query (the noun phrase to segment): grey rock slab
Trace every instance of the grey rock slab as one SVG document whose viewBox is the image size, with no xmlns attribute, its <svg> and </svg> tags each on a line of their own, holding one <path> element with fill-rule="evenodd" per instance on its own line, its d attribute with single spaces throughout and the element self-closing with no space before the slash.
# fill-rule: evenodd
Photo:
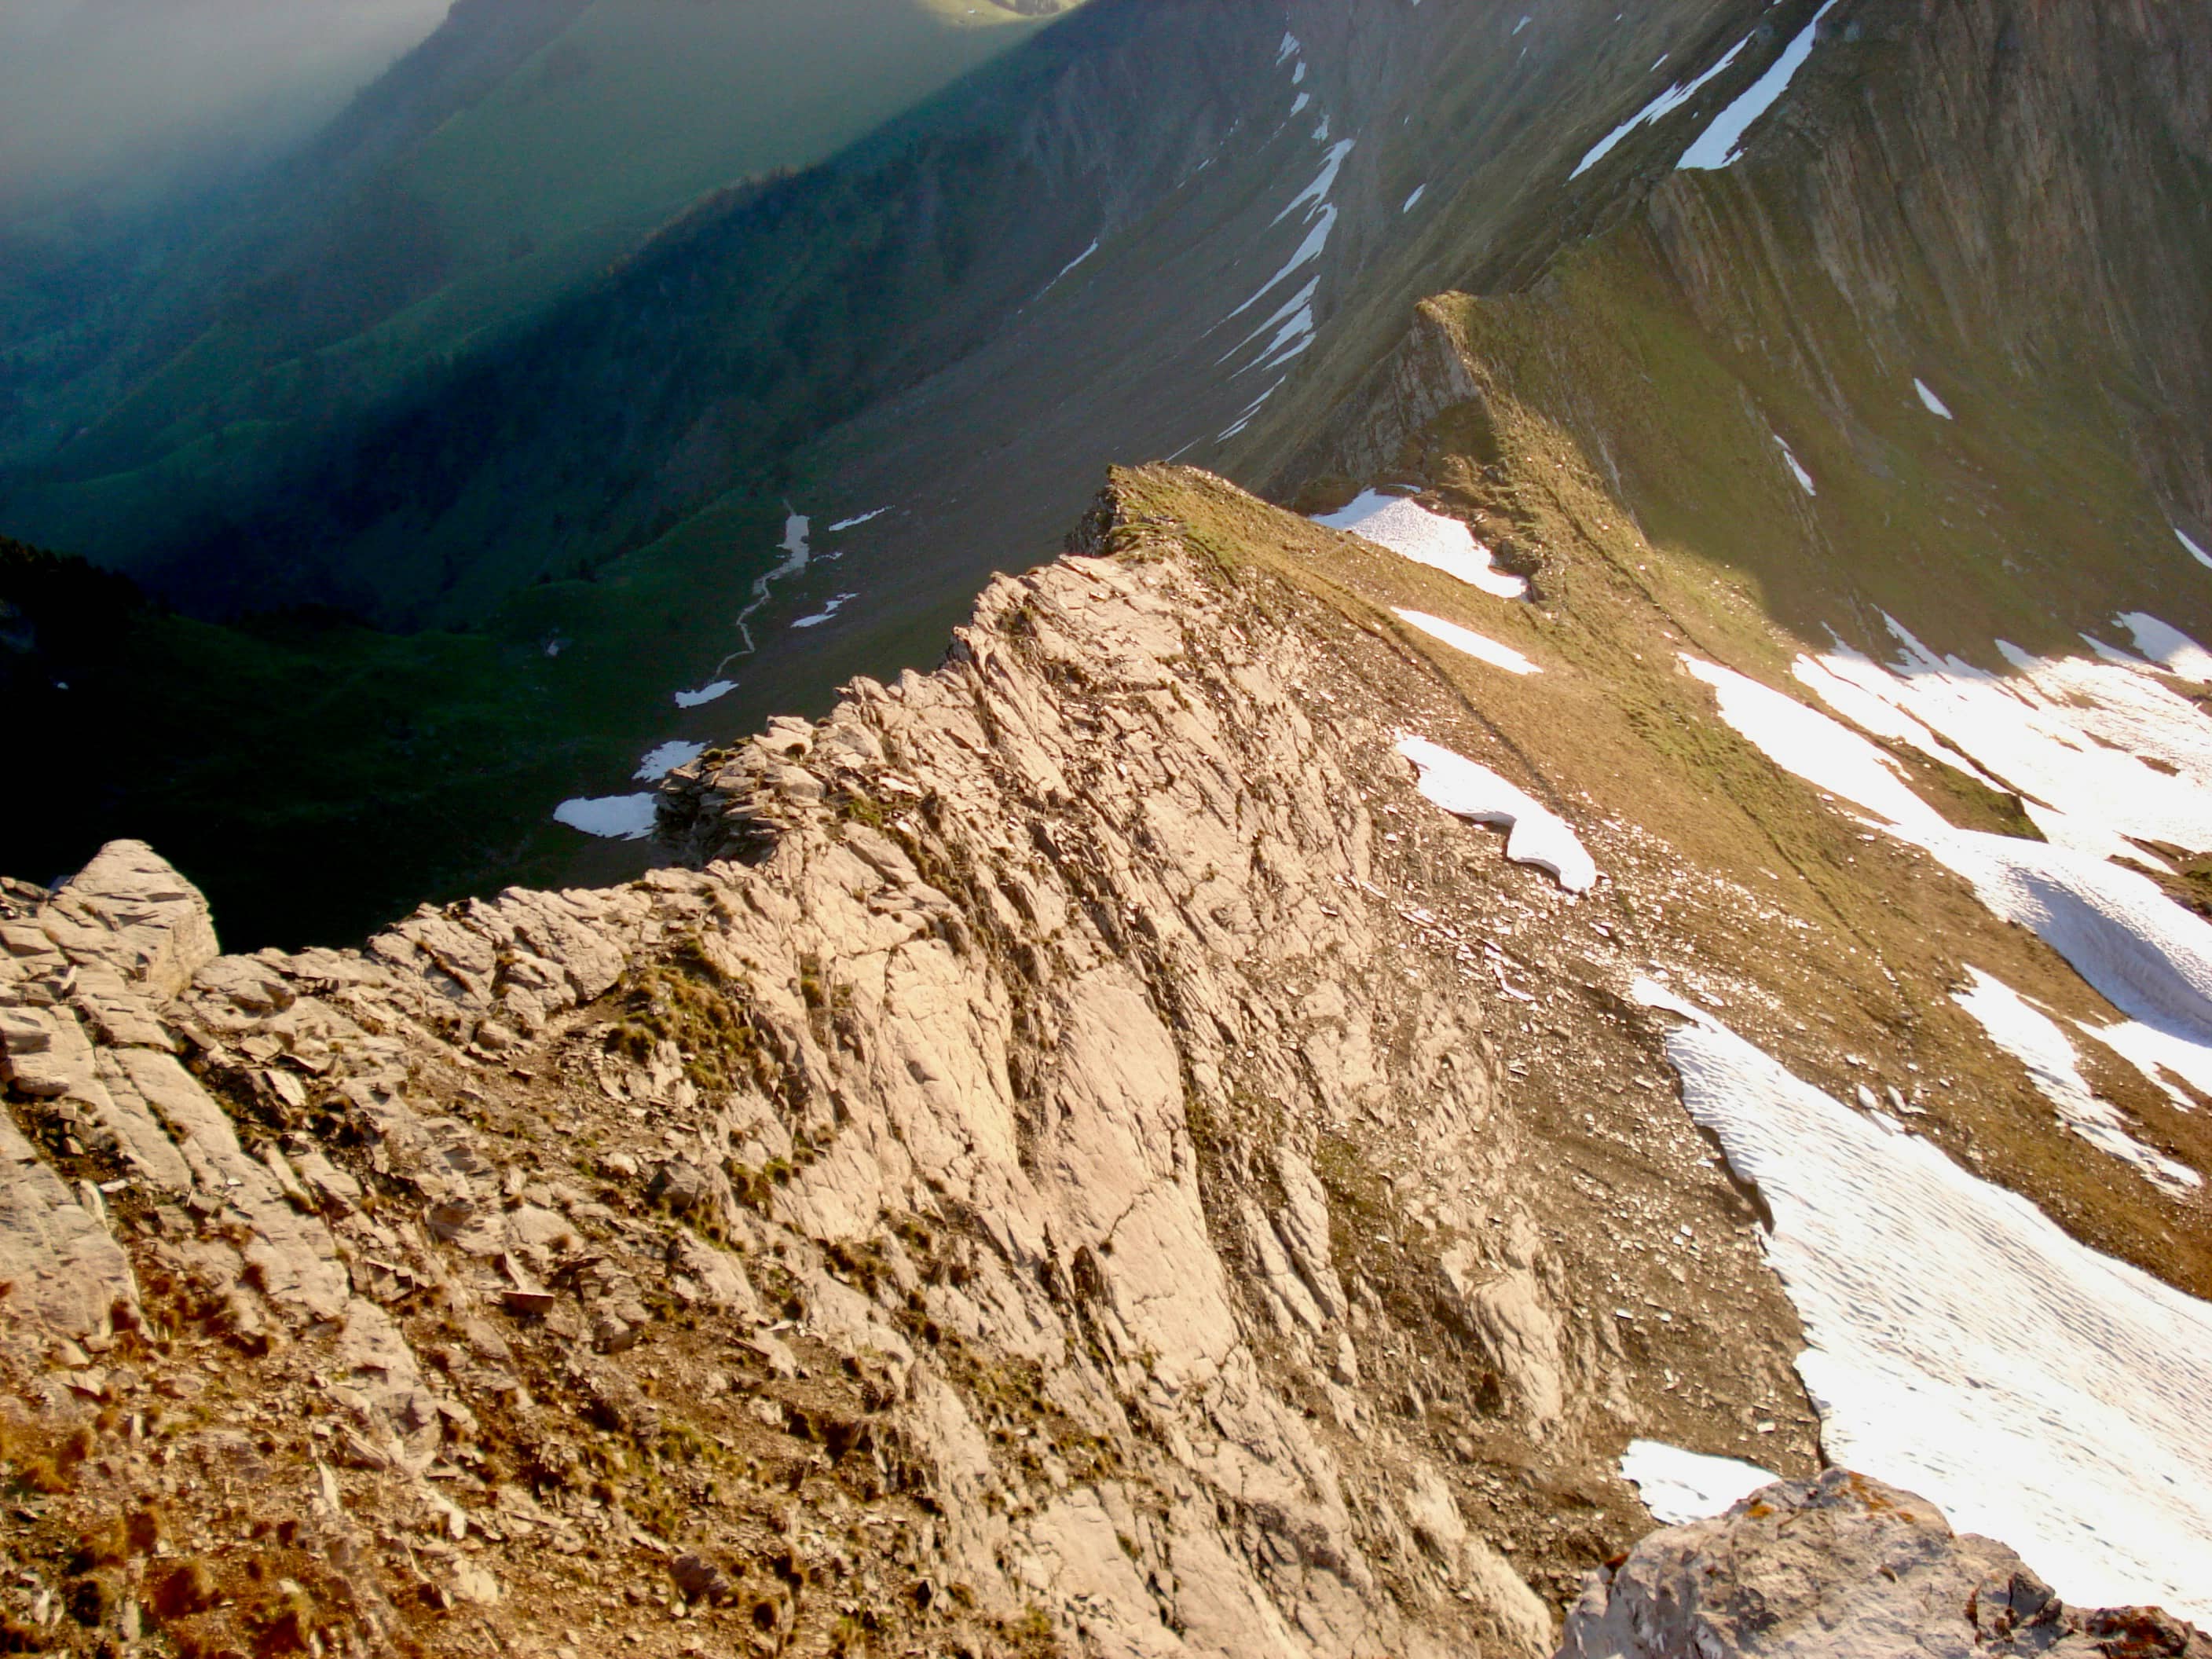
<svg viewBox="0 0 2212 1659">
<path fill-rule="evenodd" d="M 9 1287 L 0 1301 L 0 1320 L 71 1339 L 107 1334 L 118 1307 L 135 1310 L 138 1296 L 131 1262 L 94 1214 L 79 1201 L 4 1113 L 0 1111 L 0 1279 Z"/>
<path fill-rule="evenodd" d="M 80 872 L 58 889 L 40 916 L 40 926 L 73 961 L 104 964 L 160 1000 L 174 997 L 220 950 L 208 905 L 201 894 L 159 854 L 142 842 L 118 841 L 106 845 Z"/>
<path fill-rule="evenodd" d="M 1892 1659 L 1902 1654 L 1959 1659 L 1978 1654 L 2048 1655 L 2062 1659 L 2165 1654 L 2204 1659 L 2212 1645 L 2185 1624 L 2140 1609 L 2094 1612 L 2068 1608 L 2010 1548 L 1986 1537 L 1954 1534 L 1940 1510 L 1925 1499 L 1848 1471 L 1831 1468 L 1814 1480 L 1778 1482 L 1737 1503 L 1725 1516 L 1651 1534 L 1617 1566 L 1593 1572 L 1568 1617 L 1558 1659 L 1753 1659 L 1768 1655 L 1798 1659 Z"/>
</svg>

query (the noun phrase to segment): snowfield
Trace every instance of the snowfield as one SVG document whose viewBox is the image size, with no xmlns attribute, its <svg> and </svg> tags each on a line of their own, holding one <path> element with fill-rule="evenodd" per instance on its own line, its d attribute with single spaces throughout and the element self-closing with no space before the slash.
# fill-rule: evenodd
<svg viewBox="0 0 2212 1659">
<path fill-rule="evenodd" d="M 1822 1416 L 1824 1448 L 1831 1461 L 1921 1494 L 1942 1506 L 1958 1530 L 1982 1532 L 2012 1546 L 2069 1601 L 2091 1606 L 2156 1603 L 2202 1624 L 2212 1614 L 2212 1307 L 2075 1243 L 2025 1200 L 1967 1174 L 1930 1143 L 1840 1105 L 1713 1020 L 1645 982 L 1638 993 L 1692 1019 L 1667 1040 L 1692 1115 L 1717 1136 L 1735 1173 L 1757 1186 L 1775 1219 L 1765 1249 L 1804 1323 L 1808 1346 L 1797 1367 Z"/>
<path fill-rule="evenodd" d="M 1838 714 L 1875 735 L 1904 742 L 1992 787 L 2018 794 L 2045 837 L 2056 845 L 2156 870 L 2168 867 L 2142 841 L 2212 851 L 2212 719 L 2161 676 L 2191 683 L 2212 672 L 2212 656 L 2179 631 L 2142 612 L 2119 617 L 2150 661 L 2091 639 L 2099 658 L 2036 658 L 2002 641 L 1997 648 L 2018 672 L 2005 677 L 1933 652 L 1893 619 L 1884 619 L 1902 647 L 1903 660 L 1890 667 L 1842 646 L 1794 665 L 1795 677 Z"/>
<path fill-rule="evenodd" d="M 2212 1077 L 2212 926 L 2175 903 L 2148 878 L 2081 849 L 1953 828 L 1911 789 L 1893 757 L 1843 724 L 1732 671 L 1685 656 L 1688 670 L 1715 689 L 1723 720 L 1784 769 L 1873 815 L 1876 826 L 1921 849 L 1971 884 L 1982 903 L 1996 915 L 2035 932 L 2134 1025 L 2091 1033 L 2131 1061 L 2179 1104 L 2188 1103 L 2154 1067 L 2160 1065 L 2184 1078 Z M 2195 1184 L 2198 1175 L 2130 1139 L 2125 1148 L 2106 1146 L 2161 1185 Z M 2163 1057 L 2148 1066 L 2142 1057 L 2155 1052 Z"/>
</svg>

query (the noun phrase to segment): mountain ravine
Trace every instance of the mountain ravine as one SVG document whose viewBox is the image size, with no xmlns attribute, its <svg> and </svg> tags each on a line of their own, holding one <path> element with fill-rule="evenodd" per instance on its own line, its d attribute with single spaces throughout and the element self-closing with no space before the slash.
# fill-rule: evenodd
<svg viewBox="0 0 2212 1659">
<path fill-rule="evenodd" d="M 1890 1024 L 1938 952 L 1966 948 L 2046 995 L 2064 969 L 1941 872 L 1857 841 L 1855 820 L 1777 773 L 1770 823 L 1802 813 L 1790 870 L 1738 881 L 1726 854 L 1656 832 L 1695 793 L 1622 748 L 1609 696 L 1524 631 L 1560 682 L 1549 744 L 1523 744 L 1480 665 L 1399 620 L 1412 604 L 1465 608 L 1455 578 L 1261 504 L 1201 472 L 1118 474 L 1063 562 L 990 586 L 937 672 L 855 684 L 824 722 L 784 721 L 671 780 L 662 827 L 696 861 L 609 891 L 522 892 L 416 915 L 356 950 L 222 957 L 204 902 L 148 847 L 118 842 L 57 890 L 9 885 L 0 963 L 9 1108 L 0 1250 L 6 1287 L 7 1627 L 19 1649 L 173 1652 L 1545 1654 L 1588 1651 L 1667 1569 L 1620 1457 L 1632 1441 L 1814 1475 L 1822 1423 L 1796 1370 L 1808 1333 L 1767 1260 L 1797 1200 L 1747 1181 L 1676 1097 L 1680 1041 L 1715 1009 L 1814 1080 L 1928 1077 L 1971 1061 L 1961 1023 Z M 1914 1498 L 1931 1589 L 1917 1617 L 2008 1653 L 2017 1625 L 2090 1653 L 2183 1652 L 2190 1631 L 2166 1614 L 2074 1613 L 1996 1545 L 1960 1543 Z M 1409 733 L 1502 768 L 1554 805 L 1598 870 L 1585 881 L 1560 842 L 1501 837 L 1443 809 L 1399 747 Z M 2033 1192 L 2038 1112 L 2000 1146 L 1953 1098 L 1929 1091 L 1916 1127 Z M 1849 1606 L 1893 1630 L 1866 1552 L 1835 1549 L 1810 1593 L 1819 1625 Z M 1793 1626 L 1737 1620 L 1700 1651 L 1765 1652 Z M 1759 1583 L 1762 1498 L 1736 1506 L 1747 1581 Z M 2202 1199 L 2166 1224 L 2202 1241 Z"/>
</svg>

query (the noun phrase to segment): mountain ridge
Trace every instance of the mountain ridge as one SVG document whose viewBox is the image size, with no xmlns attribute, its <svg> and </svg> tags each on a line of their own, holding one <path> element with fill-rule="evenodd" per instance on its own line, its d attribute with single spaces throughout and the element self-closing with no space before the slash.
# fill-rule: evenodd
<svg viewBox="0 0 2212 1659">
<path fill-rule="evenodd" d="M 1820 1080 L 1896 1078 L 1923 1101 L 1915 1129 L 2101 1236 L 2122 1193 L 2033 1155 L 2068 1136 L 1968 1049 L 1986 1039 L 1920 988 L 1960 950 L 2055 999 L 2068 971 L 1940 875 L 1904 883 L 1850 817 L 1775 769 L 1728 810 L 1767 820 L 1765 842 L 1674 845 L 1703 787 L 1642 721 L 1661 764 L 1636 782 L 1558 616 L 1481 611 L 1460 581 L 1183 469 L 1117 474 L 1068 558 L 991 587 L 935 674 L 857 684 L 824 722 L 787 721 L 671 781 L 665 824 L 704 863 L 601 892 L 525 893 L 417 913 L 356 950 L 220 957 L 204 902 L 147 848 L 119 843 L 56 892 L 9 884 L 1 964 L 10 1113 L 7 1456 L 42 1498 L 0 1517 L 29 1577 L 4 1593 L 24 1628 L 132 1631 L 198 1650 L 257 1642 L 432 1652 L 625 1638 L 651 1652 L 725 1640 L 824 1652 L 894 1642 L 941 1652 L 1551 1652 L 1558 1611 L 1650 1524 L 1614 1461 L 1632 1433 L 1810 1474 L 1821 1417 L 1791 1370 L 1807 1334 L 1771 1267 L 1759 1204 L 1690 1116 L 1653 1091 L 1677 1020 L 1631 981 L 1656 970 Z M 1599 860 L 1598 884 L 1578 896 L 1437 804 L 1397 746 L 1409 727 L 1505 769 L 1565 817 Z M 1413 603 L 1468 616 L 1542 658 L 1527 694 L 1405 620 Z M 1746 903 L 1796 915 L 1828 956 L 1733 925 Z M 1796 860 L 1765 898 L 1735 877 L 1782 836 Z M 1589 609 L 1620 653 L 1669 625 Z M 1839 1550 L 1822 1595 L 1880 1598 Z M 1685 711 L 1703 687 L 1654 667 Z"/>
</svg>

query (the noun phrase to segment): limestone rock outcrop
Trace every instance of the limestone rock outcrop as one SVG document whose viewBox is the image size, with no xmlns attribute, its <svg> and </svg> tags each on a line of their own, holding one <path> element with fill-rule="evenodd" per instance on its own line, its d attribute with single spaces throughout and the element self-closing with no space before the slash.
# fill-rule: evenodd
<svg viewBox="0 0 2212 1659">
<path fill-rule="evenodd" d="M 1559 1659 L 1738 1659 L 1818 1653 L 1832 1659 L 1888 1659 L 1894 1654 L 2051 1656 L 2055 1659 L 2207 1659 L 2212 1639 L 2154 1608 L 2069 1608 L 2011 1549 L 1983 1536 L 1956 1534 L 1928 1500 L 1846 1471 L 1831 1468 L 1815 1480 L 1779 1483 L 1739 1502 L 1723 1517 L 1668 1528 L 1646 1538 L 1619 1564 L 1596 1572 L 1569 1614 Z"/>
</svg>

